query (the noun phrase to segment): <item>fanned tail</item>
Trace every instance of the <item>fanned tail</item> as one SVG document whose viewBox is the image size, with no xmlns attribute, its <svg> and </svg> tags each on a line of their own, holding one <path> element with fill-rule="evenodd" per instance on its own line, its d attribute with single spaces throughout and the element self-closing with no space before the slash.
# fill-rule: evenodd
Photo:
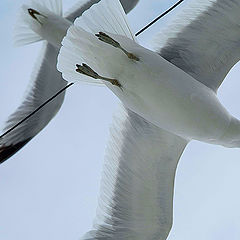
<svg viewBox="0 0 240 240">
<path fill-rule="evenodd" d="M 119 0 L 101 0 L 99 3 L 95 4 L 80 17 L 75 20 L 74 25 L 82 28 L 88 32 L 95 34 L 100 31 L 120 35 L 125 36 L 135 41 L 135 38 L 128 23 L 127 17 L 121 4 Z"/>
<path fill-rule="evenodd" d="M 38 11 L 38 12 L 45 13 L 52 12 L 58 15 L 62 16 L 62 0 L 33 0 L 28 3 L 29 4 L 24 4 L 20 10 L 15 27 L 14 32 L 14 44 L 17 46 L 21 46 L 33 43 L 39 41 L 43 40 L 34 30 L 36 24 L 33 19 L 28 12 L 28 9 L 31 8 Z"/>
<path fill-rule="evenodd" d="M 59 71 L 63 73 L 63 78 L 68 81 L 78 81 L 92 83 L 102 83 L 100 81 L 82 74 L 76 73 L 76 64 L 80 64 L 85 63 L 92 67 L 97 73 L 111 78 L 111 73 L 115 69 L 110 60 L 106 61 L 108 59 L 119 59 L 121 62 L 121 55 L 119 54 L 119 50 L 109 45 L 98 40 L 95 34 L 100 32 L 104 32 L 114 37 L 116 36 L 119 38 L 135 40 L 134 36 L 129 26 L 126 15 L 119 0 L 101 0 L 99 3 L 95 4 L 80 17 L 75 20 L 74 25 L 70 27 L 67 34 L 62 43 L 63 46 L 60 51 L 57 67 Z"/>
</svg>

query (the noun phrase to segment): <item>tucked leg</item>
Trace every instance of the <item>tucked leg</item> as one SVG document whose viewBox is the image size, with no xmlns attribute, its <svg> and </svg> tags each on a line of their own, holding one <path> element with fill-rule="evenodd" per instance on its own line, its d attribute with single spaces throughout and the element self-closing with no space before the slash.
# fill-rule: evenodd
<svg viewBox="0 0 240 240">
<path fill-rule="evenodd" d="M 87 64 L 83 63 L 82 65 L 76 64 L 76 71 L 79 73 L 86 75 L 95 79 L 99 79 L 110 82 L 111 83 L 116 86 L 121 87 L 121 84 L 117 81 L 119 80 L 103 77 L 97 74 L 94 70 L 90 68 Z"/>
<path fill-rule="evenodd" d="M 112 38 L 106 34 L 102 32 L 100 32 L 97 34 L 94 35 L 97 36 L 99 40 L 111 45 L 116 48 L 118 48 L 124 52 L 128 57 L 129 58 L 133 60 L 137 61 L 141 60 L 138 57 L 131 53 L 130 53 L 123 48 L 121 47 L 120 43 L 119 43 Z"/>
</svg>

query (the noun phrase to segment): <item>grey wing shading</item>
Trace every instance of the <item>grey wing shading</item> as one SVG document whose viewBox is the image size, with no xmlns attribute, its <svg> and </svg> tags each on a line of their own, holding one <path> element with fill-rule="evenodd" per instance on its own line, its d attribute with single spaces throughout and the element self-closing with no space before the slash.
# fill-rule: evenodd
<svg viewBox="0 0 240 240">
<path fill-rule="evenodd" d="M 76 18 L 80 16 L 94 4 L 98 3 L 101 0 L 86 0 L 85 2 L 81 1 L 78 3 L 66 13 L 65 17 L 70 21 L 73 22 Z M 129 12 L 135 7 L 139 0 L 120 0 L 125 11 L 127 13 Z"/>
<path fill-rule="evenodd" d="M 239 29 L 240 15 L 240 1 L 232 0 L 203 0 L 201 1 L 195 0 L 181 9 L 179 14 L 175 14 L 174 20 L 171 23 L 166 29 L 158 35 L 155 41 L 157 45 L 156 48 L 157 52 L 164 58 L 183 70 L 197 80 L 215 91 L 218 89 L 230 69 L 239 61 L 240 53 L 240 33 Z"/>
<path fill-rule="evenodd" d="M 56 70 L 56 65 L 58 50 L 50 44 L 44 43 L 40 58 L 38 60 L 35 73 L 33 77 L 31 86 L 30 90 L 22 104 L 18 108 L 8 119 L 4 130 L 8 130 L 28 115 L 58 91 L 65 86 L 66 86 L 67 82 L 63 80 L 60 73 Z M 0 140 L 0 163 L 2 163 L 10 157 L 20 149 L 28 142 L 46 126 L 56 114 L 60 108 L 63 102 L 65 93 L 62 93 L 55 99 L 34 115 Z"/>
<path fill-rule="evenodd" d="M 126 13 L 128 13 L 136 6 L 139 1 L 140 0 L 120 0 L 121 3 Z"/>
<path fill-rule="evenodd" d="M 173 200 L 174 182 L 176 168 L 180 157 L 184 149 L 187 144 L 186 140 L 165 131 L 149 123 L 135 113 L 125 110 L 124 115 L 115 119 L 110 143 L 108 148 L 104 166 L 100 197 L 96 220 L 93 226 L 93 230 L 84 235 L 82 240 L 130 240 L 134 239 L 143 240 L 165 240 L 167 237 L 172 225 Z"/>
</svg>

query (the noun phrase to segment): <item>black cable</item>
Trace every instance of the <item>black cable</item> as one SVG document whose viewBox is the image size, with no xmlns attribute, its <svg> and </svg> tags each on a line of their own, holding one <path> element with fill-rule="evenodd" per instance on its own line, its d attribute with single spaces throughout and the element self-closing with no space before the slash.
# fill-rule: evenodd
<svg viewBox="0 0 240 240">
<path fill-rule="evenodd" d="M 31 113 L 19 122 L 4 133 L 0 136 L 0 140 L 2 138 L 6 135 L 12 131 L 17 127 L 28 119 L 42 108 L 47 104 L 50 102 L 60 94 L 63 92 L 68 88 L 74 84 L 75 83 L 69 83 L 68 85 L 63 88 L 54 95 L 41 105 L 37 108 Z"/>
<path fill-rule="evenodd" d="M 137 36 L 139 35 L 146 30 L 156 22 L 167 14 L 183 2 L 185 0 L 181 0 L 179 1 L 174 5 L 158 17 L 155 19 L 150 23 L 138 32 L 134 35 Z"/>
</svg>

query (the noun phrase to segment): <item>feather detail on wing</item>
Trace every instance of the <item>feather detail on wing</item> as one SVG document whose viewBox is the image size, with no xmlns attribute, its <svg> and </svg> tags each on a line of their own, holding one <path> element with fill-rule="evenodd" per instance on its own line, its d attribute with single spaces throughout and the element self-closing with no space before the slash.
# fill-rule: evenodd
<svg viewBox="0 0 240 240">
<path fill-rule="evenodd" d="M 68 11 L 65 15 L 65 17 L 69 20 L 73 22 L 76 18 L 80 16 L 94 4 L 98 3 L 101 0 L 81 0 Z M 120 0 L 125 11 L 127 13 L 129 12 L 135 7 L 139 0 Z"/>
<path fill-rule="evenodd" d="M 32 7 L 30 8 L 37 9 L 44 12 L 46 11 L 46 9 L 51 12 L 55 13 L 57 15 L 62 16 L 62 0 L 40 0 L 42 1 L 36 0 L 31 0 L 29 4 L 28 5 Z"/>
<path fill-rule="evenodd" d="M 197 80 L 217 92 L 218 88 L 231 68 L 239 61 L 240 53 L 240 33 L 239 29 L 240 19 L 240 2 L 235 0 L 204 0 L 200 1 L 194 0 L 187 6 L 181 9 L 180 13 L 176 15 L 173 22 L 162 32 L 158 36 L 155 40 L 156 44 L 155 48 L 159 54 L 167 60 L 183 70 Z"/>
<path fill-rule="evenodd" d="M 62 79 L 61 74 L 56 69 L 56 61 L 58 52 L 59 51 L 49 44 L 44 44 L 37 66 L 32 77 L 32 82 L 30 86 L 30 90 L 22 104 L 18 108 L 9 118 L 4 129 L 5 130 L 9 129 L 20 121 L 28 115 L 43 103 L 49 98 L 66 85 L 66 81 Z M 38 133 L 44 128 L 55 115 L 57 113 L 63 102 L 64 97 L 65 93 L 61 93 L 57 98 L 47 105 L 37 113 L 0 140 L 0 164 L 6 160 L 12 155 L 20 149 Z"/>
<path fill-rule="evenodd" d="M 186 140 L 162 130 L 146 121 L 136 114 L 124 109 L 114 121 L 114 125 L 111 132 L 111 140 L 108 148 L 104 167 L 99 204 L 95 223 L 92 231 L 88 232 L 82 239 L 87 240 L 94 240 L 99 239 L 110 240 L 114 239 L 123 240 L 130 240 L 134 239 L 143 240 L 151 240 L 166 239 L 172 225 L 173 197 L 175 171 L 177 166 L 178 161 L 184 149 L 187 144 Z"/>
</svg>

